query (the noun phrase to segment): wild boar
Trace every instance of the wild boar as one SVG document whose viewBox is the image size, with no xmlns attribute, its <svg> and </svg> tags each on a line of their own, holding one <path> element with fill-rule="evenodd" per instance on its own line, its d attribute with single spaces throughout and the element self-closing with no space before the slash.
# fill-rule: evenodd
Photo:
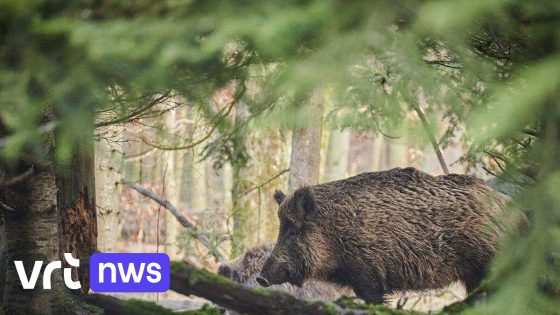
<svg viewBox="0 0 560 315">
<path fill-rule="evenodd" d="M 250 248 L 245 254 L 231 261 L 220 264 L 218 271 L 219 274 L 249 287 L 254 287 L 258 286 L 256 280 L 266 260 L 273 250 L 274 244 L 268 244 L 266 245 L 261 245 Z M 310 280 L 300 287 L 287 283 L 269 286 L 271 289 L 285 292 L 297 298 L 305 300 L 318 300 L 326 302 L 336 300 L 343 296 L 352 296 L 354 295 L 351 289 L 341 287 L 335 284 L 320 281 Z"/>
<path fill-rule="evenodd" d="M 300 188 L 288 197 L 280 191 L 276 191 L 274 196 L 279 206 L 280 229 L 278 239 L 257 280 L 263 287 L 287 282 L 299 286 L 304 285 L 308 279 L 320 280 L 351 287 L 357 296 L 371 303 L 382 303 L 384 295 L 398 291 L 425 290 L 445 287 L 455 281 L 463 281 L 468 292 L 477 287 L 498 247 L 504 227 L 496 219 L 506 204 L 508 198 L 488 187 L 483 181 L 472 176 L 452 174 L 441 176 L 433 176 L 412 168 L 398 168 L 386 171 L 365 173 L 347 179 Z"/>
</svg>

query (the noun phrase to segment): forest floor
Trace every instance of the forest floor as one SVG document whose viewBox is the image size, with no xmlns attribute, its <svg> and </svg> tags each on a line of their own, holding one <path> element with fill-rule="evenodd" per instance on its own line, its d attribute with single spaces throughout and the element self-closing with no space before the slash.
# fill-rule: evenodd
<svg viewBox="0 0 560 315">
<path fill-rule="evenodd" d="M 462 300 L 466 297 L 464 286 L 459 283 L 454 283 L 448 287 L 443 289 L 424 292 L 408 292 L 401 294 L 394 294 L 388 298 L 387 306 L 394 308 L 401 308 L 405 310 L 412 310 L 425 313 L 436 313 L 442 310 L 446 306 Z M 152 302 L 171 310 L 178 311 L 184 311 L 201 309 L 206 304 L 211 304 L 213 303 L 205 299 L 194 296 L 186 296 L 170 290 L 164 293 L 116 293 L 106 294 L 122 300 L 136 299 L 141 301 Z"/>
</svg>

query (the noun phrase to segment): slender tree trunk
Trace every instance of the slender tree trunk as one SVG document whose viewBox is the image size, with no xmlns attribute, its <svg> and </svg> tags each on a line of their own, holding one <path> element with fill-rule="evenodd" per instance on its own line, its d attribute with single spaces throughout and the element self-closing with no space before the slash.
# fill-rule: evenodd
<svg viewBox="0 0 560 315">
<path fill-rule="evenodd" d="M 386 170 L 390 169 L 392 164 L 392 144 L 390 139 L 386 137 L 383 137 L 382 141 L 383 151 L 382 150 L 383 158 L 383 169 Z"/>
<path fill-rule="evenodd" d="M 118 185 L 122 177 L 122 167 L 123 163 L 122 154 L 122 140 L 118 138 L 124 135 L 124 129 L 120 126 L 109 126 L 98 129 L 97 131 L 101 138 L 95 144 L 95 167 L 96 189 L 97 221 L 98 230 L 97 243 L 98 249 L 102 252 L 112 252 L 116 250 L 116 244 L 119 234 L 118 223 L 119 225 L 120 202 L 122 187 Z"/>
<path fill-rule="evenodd" d="M 248 211 L 244 192 L 249 188 L 249 184 L 247 180 L 248 175 L 244 166 L 236 165 L 233 168 L 232 202 L 233 216 L 233 222 L 232 245 L 231 256 L 235 257 L 244 252 L 245 248 L 244 240 L 246 236 L 245 228 L 248 215 Z"/>
<path fill-rule="evenodd" d="M 210 163 L 206 163 L 206 174 L 207 186 L 206 193 L 207 207 L 210 211 L 214 211 L 218 212 L 219 209 L 223 208 L 226 200 L 225 193 L 226 195 L 225 186 L 224 169 L 214 169 Z"/>
<path fill-rule="evenodd" d="M 302 186 L 311 185 L 318 183 L 319 175 L 320 151 L 321 131 L 320 127 L 311 127 L 294 130 L 292 136 L 292 149 L 290 163 L 289 190 L 293 191 Z"/>
<path fill-rule="evenodd" d="M 348 166 L 348 162 L 350 147 L 350 130 L 332 130 L 330 134 L 324 171 L 324 181 L 331 181 L 341 179 L 345 177 Z"/>
<path fill-rule="evenodd" d="M 348 162 L 347 173 L 351 176 L 361 173 L 371 171 L 377 169 L 377 165 L 378 157 L 374 154 L 378 151 L 375 148 L 375 138 L 369 133 L 353 131 L 352 130 L 350 138 L 350 146 Z"/>
<path fill-rule="evenodd" d="M 306 127 L 293 130 L 292 135 L 289 180 L 289 191 L 293 191 L 302 186 L 317 184 L 319 180 L 320 166 L 321 136 L 322 105 L 323 101 L 323 91 L 318 91 L 313 94 L 308 103 L 304 105 L 308 110 L 307 115 L 315 114 L 315 117 L 307 117 L 310 124 Z"/>
<path fill-rule="evenodd" d="M 162 184 L 165 185 L 165 196 L 172 203 L 176 205 L 180 204 L 181 188 L 181 183 L 180 174 L 182 174 L 182 166 L 179 160 L 180 160 L 181 151 L 173 150 L 165 152 L 165 164 L 163 172 L 167 172 L 163 175 L 166 181 Z M 179 253 L 180 249 L 178 245 L 177 239 L 179 235 L 180 227 L 175 217 L 168 212 L 165 212 L 165 252 L 169 254 L 172 258 L 178 258 L 177 254 Z M 173 134 L 180 132 L 175 126 L 177 121 L 178 114 L 178 109 L 173 109 L 167 113 L 166 122 L 166 127 Z"/>
</svg>

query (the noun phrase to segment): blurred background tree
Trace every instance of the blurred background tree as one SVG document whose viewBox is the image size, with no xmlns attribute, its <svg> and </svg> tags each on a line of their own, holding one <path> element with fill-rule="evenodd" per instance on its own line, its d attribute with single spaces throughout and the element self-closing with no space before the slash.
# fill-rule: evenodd
<svg viewBox="0 0 560 315">
<path fill-rule="evenodd" d="M 20 218 L 34 208 L 29 192 L 56 185 L 48 197 L 69 209 L 88 209 L 92 206 L 74 206 L 80 193 L 97 191 L 98 210 L 73 212 L 98 223 L 99 249 L 165 250 L 172 255 L 185 256 L 198 265 L 216 266 L 208 254 L 212 250 L 193 240 L 203 233 L 214 247 L 234 256 L 256 242 L 273 242 L 277 226 L 272 190 L 344 177 L 363 171 L 413 165 L 437 175 L 449 167 L 452 171 L 491 175 L 523 187 L 514 197 L 514 205 L 526 211 L 531 224 L 503 244 L 490 276 L 488 301 L 467 311 L 476 313 L 541 314 L 558 312 L 560 289 L 560 201 L 560 117 L 558 101 L 560 81 L 560 5 L 559 1 L 484 0 L 347 2 L 341 1 L 80 1 L 0 1 L 0 149 L 1 153 L 0 302 L 9 300 L 18 292 L 8 280 L 13 271 L 7 262 L 22 239 L 12 236 L 13 231 L 26 232 L 30 218 Z M 134 191 L 117 189 L 122 178 L 142 184 L 175 203 L 199 228 L 181 232 L 175 221 L 159 205 L 142 202 Z M 40 205 L 50 230 L 57 230 L 60 240 L 68 211 L 43 211 L 53 205 Z M 55 240 L 47 247 L 17 254 L 50 257 L 65 247 Z M 86 183 L 77 191 L 69 185 L 93 177 L 93 166 L 97 169 L 97 189 Z M 90 236 L 86 250 L 75 248 L 76 252 L 91 253 L 97 241 Z M 92 162 L 94 140 L 99 163 Z M 69 176 L 58 165 L 71 165 Z"/>
</svg>

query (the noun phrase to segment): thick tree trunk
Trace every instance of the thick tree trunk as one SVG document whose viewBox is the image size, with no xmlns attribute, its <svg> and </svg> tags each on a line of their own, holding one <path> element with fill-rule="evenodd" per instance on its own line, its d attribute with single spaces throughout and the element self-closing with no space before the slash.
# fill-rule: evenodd
<svg viewBox="0 0 560 315">
<path fill-rule="evenodd" d="M 95 247 L 95 220 L 91 150 L 88 155 L 81 156 L 77 154 L 68 166 L 57 168 L 51 161 L 43 161 L 32 166 L 22 160 L 13 165 L 0 161 L 0 167 L 9 175 L 16 175 L 32 167 L 33 171 L 31 175 L 11 186 L 0 189 L 1 212 L 0 229 L 0 303 L 3 314 L 90 314 L 81 305 L 79 294 L 72 294 L 63 282 L 61 269 L 57 269 L 52 273 L 51 280 L 52 289 L 48 290 L 43 289 L 43 273 L 39 274 L 35 289 L 24 290 L 19 279 L 14 261 L 23 261 L 26 273 L 29 278 L 35 261 L 43 261 L 43 271 L 47 263 L 62 260 L 62 253 L 71 252 L 74 257 L 89 257 Z M 80 274 L 74 274 L 81 281 L 83 290 L 89 289 L 89 276 L 83 267 Z M 48 133 L 43 142 L 44 148 L 53 151 L 53 135 Z M 64 174 L 56 174 L 56 170 L 66 169 Z"/>
<path fill-rule="evenodd" d="M 42 260 L 46 264 L 52 261 L 59 260 L 58 225 L 58 219 L 56 209 L 57 203 L 56 199 L 57 189 L 53 165 L 36 166 L 32 177 L 16 186 L 1 190 L 3 204 L 13 210 L 1 209 L 4 213 L 4 223 L 2 227 L 3 250 L 0 265 L 0 281 L 3 287 L 1 300 L 5 314 L 50 314 L 55 312 L 57 305 L 55 300 L 63 294 L 62 274 L 58 269 L 52 276 L 52 290 L 43 290 L 42 273 L 39 277 L 34 290 L 23 290 L 13 261 L 23 261 L 27 275 L 30 275 L 35 261 Z"/>
<path fill-rule="evenodd" d="M 82 258 L 91 256 L 97 249 L 97 229 L 95 195 L 95 183 L 93 163 L 94 159 L 93 139 L 87 141 L 83 141 L 74 152 L 71 160 L 67 163 L 58 165 L 56 185 L 58 189 L 57 197 L 58 201 L 57 213 L 59 218 L 60 252 L 60 257 L 63 262 L 63 267 L 69 267 L 63 259 L 63 253 L 72 253 L 73 258 Z M 89 289 L 89 271 L 86 267 L 78 269 L 73 269 L 73 277 L 81 282 L 82 292 L 88 293 Z"/>
</svg>

